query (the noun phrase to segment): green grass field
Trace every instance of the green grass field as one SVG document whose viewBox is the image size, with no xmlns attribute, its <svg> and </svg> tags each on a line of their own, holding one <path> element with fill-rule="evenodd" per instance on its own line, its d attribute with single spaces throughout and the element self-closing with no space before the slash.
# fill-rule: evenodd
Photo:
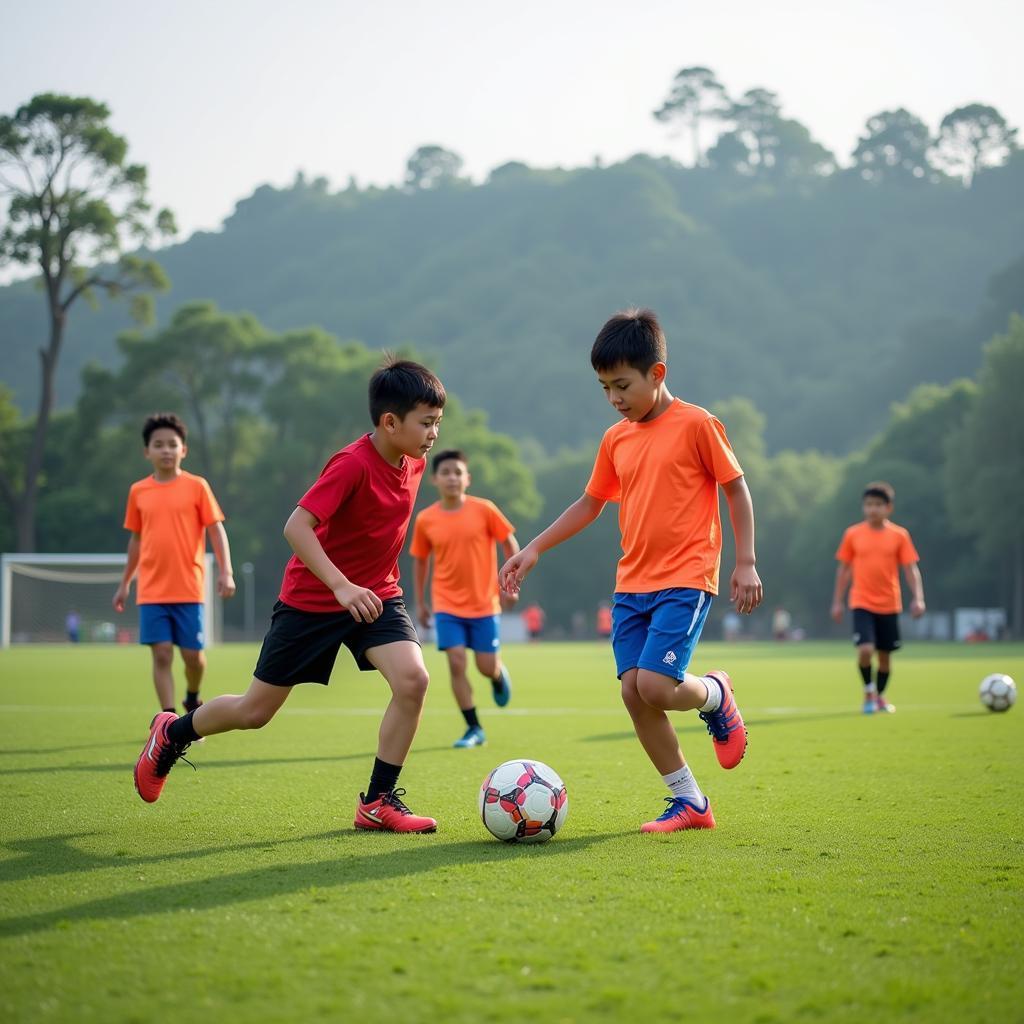
<svg viewBox="0 0 1024 1024">
<path fill-rule="evenodd" d="M 1024 681 L 1024 647 L 912 647 L 897 657 L 891 695 L 896 715 L 862 717 L 852 651 L 844 645 L 701 647 L 695 668 L 728 667 L 751 733 L 748 755 L 737 771 L 722 772 L 695 713 L 679 719 L 684 752 L 715 807 L 716 831 L 641 837 L 638 824 L 660 812 L 664 786 L 643 755 L 620 704 L 608 650 L 595 644 L 512 647 L 506 653 L 515 682 L 514 703 L 503 713 L 480 701 L 489 746 L 468 752 L 449 749 L 461 729 L 438 654 L 428 654 L 433 680 L 423 724 L 402 781 L 413 809 L 440 818 L 436 836 L 386 836 L 352 831 L 354 799 L 368 777 L 385 686 L 376 674 L 358 674 L 344 654 L 330 688 L 303 686 L 263 732 L 220 736 L 192 748 L 198 772 L 178 764 L 158 805 L 145 806 L 134 793 L 130 772 L 154 708 L 145 650 L 57 648 L 0 652 L 0 1017 L 8 1021 L 537 1021 L 1015 1021 L 1024 1020 L 1021 976 L 1024 708 L 994 716 L 980 707 L 975 692 L 983 674 L 1002 670 Z M 567 826 L 551 843 L 537 847 L 503 846 L 477 820 L 476 791 L 489 768 L 516 755 L 545 760 L 564 777 L 571 801 Z M 227 645 L 211 652 L 206 696 L 238 690 L 248 682 L 256 649 Z"/>
</svg>

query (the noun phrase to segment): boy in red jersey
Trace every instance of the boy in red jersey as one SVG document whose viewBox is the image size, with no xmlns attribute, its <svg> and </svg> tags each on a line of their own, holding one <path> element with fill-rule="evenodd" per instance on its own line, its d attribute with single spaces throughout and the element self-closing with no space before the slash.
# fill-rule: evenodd
<svg viewBox="0 0 1024 1024">
<path fill-rule="evenodd" d="M 685 672 L 717 588 L 721 546 L 717 488 L 724 488 L 736 541 L 737 566 L 731 577 L 731 598 L 740 612 L 749 613 L 761 603 L 763 592 L 755 567 L 753 510 L 750 495 L 721 423 L 707 411 L 674 398 L 666 388 L 666 340 L 653 311 L 632 309 L 614 315 L 602 328 L 592 348 L 591 361 L 609 401 L 624 419 L 605 432 L 585 493 L 550 526 L 505 564 L 498 577 L 503 590 L 515 593 L 544 551 L 568 539 L 594 521 L 608 501 L 619 501 L 623 556 L 619 563 L 614 597 L 612 643 L 622 696 L 640 742 L 669 789 L 668 807 L 656 820 L 643 824 L 641 832 L 662 832 L 716 826 L 710 805 L 686 764 L 668 711 L 698 710 L 709 731 L 720 765 L 733 769 L 746 750 L 746 730 L 734 699 L 730 677 L 720 669 L 700 677 Z"/>
<path fill-rule="evenodd" d="M 424 469 L 426 455 L 436 439 L 446 398 L 443 385 L 430 371 L 414 362 L 389 360 L 370 380 L 369 403 L 374 430 L 335 454 L 292 513 L 283 531 L 293 550 L 249 689 L 243 696 L 219 696 L 186 715 L 158 714 L 135 768 L 136 789 L 147 803 L 158 799 L 170 769 L 192 741 L 221 732 L 264 727 L 284 703 L 294 685 L 305 682 L 327 684 L 340 646 L 346 644 L 362 671 L 379 670 L 393 694 L 381 721 L 377 753 L 367 790 L 359 796 L 354 825 L 359 829 L 404 832 L 434 832 L 436 820 L 414 815 L 400 799 L 406 791 L 394 788 L 416 733 L 429 680 L 415 630 L 403 603 L 397 564 Z"/>
<path fill-rule="evenodd" d="M 845 593 L 853 580 L 848 600 L 853 619 L 853 641 L 857 648 L 859 669 L 864 685 L 863 713 L 895 711 L 884 695 L 891 675 L 891 654 L 902 646 L 899 628 L 899 613 L 903 610 L 899 576 L 901 566 L 912 593 L 910 612 L 916 619 L 925 612 L 923 582 L 918 565 L 919 557 L 908 531 L 890 521 L 895 493 L 888 483 L 878 481 L 868 484 L 862 495 L 863 521 L 850 527 L 845 532 L 835 556 L 838 562 L 831 613 L 836 622 L 843 621 Z M 877 678 L 872 678 L 872 660 L 877 650 Z"/>
<path fill-rule="evenodd" d="M 496 543 L 501 545 L 506 560 L 519 550 L 512 525 L 493 502 L 467 495 L 471 479 L 464 452 L 454 449 L 439 452 L 433 459 L 433 482 L 440 492 L 440 500 L 421 512 L 416 518 L 410 552 L 413 558 L 418 620 L 426 628 L 434 617 L 438 648 L 447 653 L 453 694 L 465 721 L 465 733 L 452 745 L 457 748 L 482 747 L 487 739 L 480 723 L 467 673 L 467 649 L 473 650 L 477 669 L 490 680 L 494 702 L 502 708 L 511 699 L 511 679 L 501 660 L 499 632 L 501 601 L 497 585 Z M 430 556 L 434 557 L 430 605 L 425 598 Z"/>
<path fill-rule="evenodd" d="M 173 650 L 177 645 L 183 660 L 186 678 L 185 712 L 196 709 L 202 702 L 198 694 L 206 665 L 204 652 L 205 538 L 208 531 L 219 570 L 217 587 L 220 597 L 231 597 L 235 592 L 229 544 L 223 524 L 224 516 L 207 481 L 180 468 L 187 453 L 187 426 L 173 413 L 158 413 L 148 417 L 143 426 L 144 456 L 153 466 L 153 474 L 131 485 L 123 526 L 131 532 L 124 575 L 112 601 L 115 611 L 123 613 L 132 581 L 137 577 L 137 599 L 140 619 L 139 642 L 151 647 L 153 680 L 160 707 L 166 712 L 174 712 Z"/>
</svg>

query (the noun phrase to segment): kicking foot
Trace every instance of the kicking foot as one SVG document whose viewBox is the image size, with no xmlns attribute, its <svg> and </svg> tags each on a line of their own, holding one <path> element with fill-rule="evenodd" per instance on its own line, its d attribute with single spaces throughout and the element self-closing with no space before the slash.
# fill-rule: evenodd
<svg viewBox="0 0 1024 1024">
<path fill-rule="evenodd" d="M 486 742 L 484 730 L 479 726 L 472 726 L 467 729 L 464 735 L 453 743 L 453 748 L 466 748 L 483 746 Z"/>
<path fill-rule="evenodd" d="M 694 804 L 683 797 L 666 797 L 667 806 L 664 812 L 656 819 L 642 825 L 641 833 L 662 832 L 669 832 L 686 829 L 714 829 L 716 825 L 709 802 L 705 796 L 703 811 Z"/>
<path fill-rule="evenodd" d="M 152 803 L 159 798 L 170 770 L 188 747 L 188 744 L 178 745 L 171 742 L 166 736 L 167 728 L 178 716 L 172 712 L 162 712 L 153 719 L 149 737 L 136 763 L 134 770 L 134 781 L 137 792 L 144 801 Z"/>
<path fill-rule="evenodd" d="M 722 690 L 722 702 L 716 711 L 699 713 L 700 719 L 705 722 L 709 734 L 712 738 L 718 761 L 723 768 L 731 769 L 737 766 L 744 756 L 747 745 L 747 732 L 741 715 L 734 699 L 731 679 L 724 670 L 715 670 L 705 674 L 719 683 Z"/>
<path fill-rule="evenodd" d="M 493 698 L 496 705 L 500 707 L 504 707 L 509 703 L 511 696 L 511 680 L 507 670 L 503 664 L 499 677 L 491 680 Z"/>
<path fill-rule="evenodd" d="M 367 802 L 364 794 L 360 794 L 357 804 L 354 825 L 355 829 L 394 832 L 433 833 L 437 828 L 436 819 L 414 815 L 400 798 L 405 795 L 406 790 L 400 788 L 381 796 L 375 800 Z"/>
</svg>

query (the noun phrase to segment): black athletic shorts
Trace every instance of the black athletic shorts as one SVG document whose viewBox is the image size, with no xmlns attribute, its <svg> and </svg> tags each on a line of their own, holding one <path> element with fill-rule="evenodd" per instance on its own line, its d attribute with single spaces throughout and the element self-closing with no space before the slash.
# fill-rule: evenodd
<svg viewBox="0 0 1024 1024">
<path fill-rule="evenodd" d="M 883 652 L 893 652 L 902 646 L 899 627 L 899 615 L 895 613 L 887 614 L 874 613 L 865 609 L 856 608 L 852 610 L 853 620 L 853 641 L 855 645 L 872 644 L 876 650 Z"/>
<path fill-rule="evenodd" d="M 369 649 L 398 641 L 408 640 L 419 643 L 418 636 L 401 597 L 384 600 L 382 614 L 373 622 L 358 622 L 348 611 L 328 612 L 311 612 L 297 609 L 279 601 L 274 605 L 270 626 L 264 640 L 254 674 L 257 679 L 273 685 L 288 686 L 308 682 L 327 685 L 341 644 L 349 648 L 360 670 L 370 671 L 375 669 L 365 656 Z"/>
</svg>

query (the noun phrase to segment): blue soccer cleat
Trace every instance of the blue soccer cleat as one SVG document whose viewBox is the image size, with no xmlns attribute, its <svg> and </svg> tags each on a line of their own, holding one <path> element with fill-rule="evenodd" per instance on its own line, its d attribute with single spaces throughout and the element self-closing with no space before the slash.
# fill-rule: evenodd
<svg viewBox="0 0 1024 1024">
<path fill-rule="evenodd" d="M 464 735 L 453 743 L 453 748 L 467 748 L 483 746 L 486 742 L 486 738 L 483 729 L 479 726 L 473 726 L 468 728 Z"/>
<path fill-rule="evenodd" d="M 499 678 L 491 680 L 493 698 L 496 705 L 500 707 L 504 707 L 509 703 L 511 696 L 511 680 L 506 667 L 502 665 Z"/>
</svg>

